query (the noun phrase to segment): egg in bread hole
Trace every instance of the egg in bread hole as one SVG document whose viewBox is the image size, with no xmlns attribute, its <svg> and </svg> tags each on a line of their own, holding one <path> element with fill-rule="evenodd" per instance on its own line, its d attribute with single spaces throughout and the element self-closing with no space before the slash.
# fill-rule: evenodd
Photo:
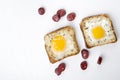
<svg viewBox="0 0 120 80">
<path fill-rule="evenodd" d="M 51 45 L 52 52 L 54 52 L 54 56 L 57 56 L 56 60 L 58 58 L 63 58 L 61 57 L 66 56 L 70 54 L 71 53 L 67 53 L 68 50 L 71 50 L 71 52 L 74 47 L 73 42 L 72 44 L 70 35 L 60 33 L 58 33 L 62 35 L 56 35 L 52 36 L 51 43 L 50 41 Z M 64 55 L 64 53 L 65 53 L 65 54 Z"/>
<path fill-rule="evenodd" d="M 96 45 L 98 42 L 98 44 L 103 41 L 107 39 L 108 39 L 111 34 L 110 32 L 110 28 L 108 24 L 107 26 L 108 23 L 103 20 L 103 21 L 91 23 L 89 23 L 89 25 L 88 29 L 91 29 L 87 32 L 90 32 L 88 33 L 91 40 L 92 42 L 93 40 L 93 45 L 95 41 Z"/>
<path fill-rule="evenodd" d="M 103 14 L 99 14 L 101 15 L 96 15 L 84 18 L 81 23 L 81 25 L 80 23 L 81 29 L 83 33 L 84 39 L 86 43 L 86 46 L 89 48 L 96 46 L 104 45 L 105 44 L 112 43 L 117 41 L 116 35 L 113 28 L 112 22 L 108 16 L 109 15 Z"/>
<path fill-rule="evenodd" d="M 63 27 L 54 31 L 51 32 L 45 35 L 44 39 L 45 41 L 45 48 L 48 55 L 49 59 L 51 63 L 54 63 L 65 58 L 69 56 L 75 55 L 75 54 L 79 53 L 79 47 L 78 47 L 75 35 L 74 29 L 72 27 L 68 26 L 64 27 Z"/>
</svg>

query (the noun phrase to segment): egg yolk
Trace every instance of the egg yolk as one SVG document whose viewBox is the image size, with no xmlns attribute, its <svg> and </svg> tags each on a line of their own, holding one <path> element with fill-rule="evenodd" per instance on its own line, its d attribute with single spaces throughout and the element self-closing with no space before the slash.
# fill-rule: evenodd
<svg viewBox="0 0 120 80">
<path fill-rule="evenodd" d="M 92 31 L 91 31 L 94 38 L 96 39 L 100 39 L 104 37 L 105 33 L 104 29 L 100 26 L 94 26 L 96 27 L 92 28 Z"/>
<path fill-rule="evenodd" d="M 52 48 L 56 51 L 60 51 L 64 50 L 66 43 L 64 37 L 60 35 L 57 35 L 56 37 L 55 35 L 51 41 L 51 44 Z"/>
</svg>

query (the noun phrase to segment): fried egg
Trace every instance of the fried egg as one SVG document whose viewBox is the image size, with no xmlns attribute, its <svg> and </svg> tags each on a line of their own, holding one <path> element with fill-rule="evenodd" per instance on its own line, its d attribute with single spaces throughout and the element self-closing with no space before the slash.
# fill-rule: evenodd
<svg viewBox="0 0 120 80">
<path fill-rule="evenodd" d="M 71 39 L 73 38 L 69 37 L 71 36 L 65 33 L 64 35 L 64 37 L 60 31 L 60 33 L 55 35 L 56 36 L 52 36 L 51 43 L 50 41 L 52 51 L 54 54 L 54 56 L 56 56 L 55 60 L 57 60 L 63 58 L 63 57 L 71 54 L 69 51 L 72 51 L 70 50 L 74 49 L 74 45 Z"/>
<path fill-rule="evenodd" d="M 86 18 L 85 17 L 86 21 L 85 19 L 82 24 L 81 24 L 83 28 L 82 30 L 83 30 L 84 35 L 87 45 L 90 47 L 101 45 L 109 43 L 116 41 L 116 37 L 112 26 L 112 23 L 108 16 L 104 15 L 96 15 L 98 16 L 94 16 Z M 84 23 L 84 27 L 83 25 Z"/>
<path fill-rule="evenodd" d="M 63 28 L 62 28 L 56 31 L 53 31 L 53 32 L 46 35 L 45 38 L 45 45 L 47 46 L 46 49 L 48 54 L 50 58 L 54 59 L 56 61 L 60 60 L 68 56 L 76 54 L 79 50 L 77 44 L 75 37 L 75 35 L 74 30 L 70 27 L 65 27 Z"/>
<path fill-rule="evenodd" d="M 94 20 L 90 20 L 89 22 L 86 22 L 86 27 L 88 27 L 88 30 L 86 31 L 86 34 L 88 34 L 89 37 L 94 45 L 96 43 L 97 44 L 98 42 L 101 42 L 104 41 L 104 40 L 109 38 L 109 35 L 108 34 L 111 34 L 109 32 L 110 31 L 110 25 L 109 25 L 109 22 L 106 19 L 102 19 L 102 18 L 94 18 Z M 87 32 L 88 31 L 88 32 Z"/>
</svg>

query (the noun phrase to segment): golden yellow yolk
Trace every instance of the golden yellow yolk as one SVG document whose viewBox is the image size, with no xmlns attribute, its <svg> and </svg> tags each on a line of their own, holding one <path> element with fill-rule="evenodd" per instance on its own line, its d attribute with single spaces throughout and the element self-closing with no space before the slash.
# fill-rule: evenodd
<svg viewBox="0 0 120 80">
<path fill-rule="evenodd" d="M 104 37 L 105 33 L 104 29 L 100 26 L 94 26 L 96 27 L 92 28 L 92 31 L 91 31 L 94 38 L 96 39 L 100 39 Z"/>
<path fill-rule="evenodd" d="M 56 51 L 61 51 L 65 48 L 66 44 L 64 37 L 60 35 L 57 35 L 56 37 L 55 35 L 51 41 L 51 44 L 52 48 Z"/>
</svg>

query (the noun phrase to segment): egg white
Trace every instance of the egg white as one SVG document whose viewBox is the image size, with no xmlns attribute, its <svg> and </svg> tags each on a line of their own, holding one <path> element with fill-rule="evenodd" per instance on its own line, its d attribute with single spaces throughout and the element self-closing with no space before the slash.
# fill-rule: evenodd
<svg viewBox="0 0 120 80">
<path fill-rule="evenodd" d="M 86 22 L 85 26 L 87 26 L 85 27 L 89 29 L 85 30 L 84 34 L 85 32 L 87 34 L 86 38 L 88 38 L 88 42 L 91 44 L 96 44 L 97 45 L 101 43 L 104 43 L 105 39 L 106 40 L 112 39 L 112 36 L 109 36 L 114 33 L 110 31 L 113 30 L 111 28 L 111 24 L 108 23 L 110 23 L 109 20 L 108 20 L 105 18 L 104 18 L 98 17 L 100 18 L 95 18 Z M 100 25 L 102 27 L 105 33 L 104 37 L 100 39 L 97 40 L 93 38 L 93 36 L 91 32 L 92 28 Z"/>
<path fill-rule="evenodd" d="M 51 48 L 53 53 L 52 55 L 55 57 L 55 60 L 58 60 L 63 58 L 71 54 L 71 50 L 75 48 L 74 47 L 72 40 L 71 41 L 72 37 L 66 32 L 59 32 L 57 33 L 53 36 L 51 36 L 51 40 L 52 38 L 53 37 L 57 35 L 60 35 L 64 37 L 66 44 L 64 50 L 60 51 L 55 51 L 54 48 Z"/>
</svg>

